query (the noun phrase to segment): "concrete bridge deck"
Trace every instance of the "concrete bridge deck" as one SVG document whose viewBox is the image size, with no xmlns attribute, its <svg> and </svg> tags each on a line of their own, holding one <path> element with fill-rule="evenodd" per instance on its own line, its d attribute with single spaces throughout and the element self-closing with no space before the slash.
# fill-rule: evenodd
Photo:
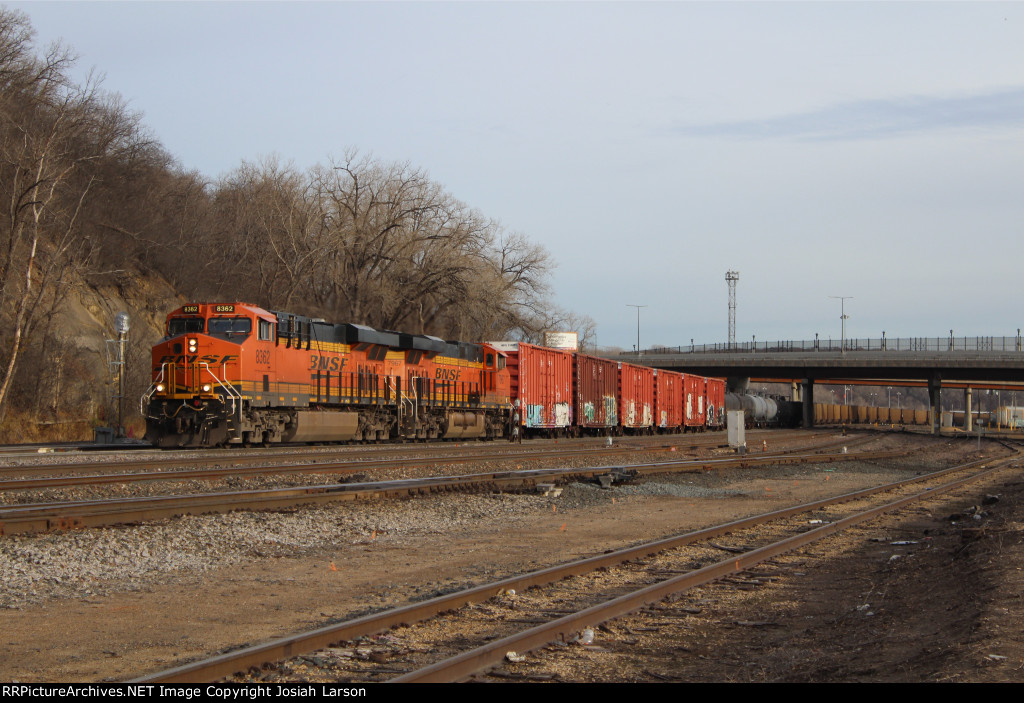
<svg viewBox="0 0 1024 703">
<path fill-rule="evenodd" d="M 927 385 L 932 408 L 939 406 L 939 394 L 943 383 L 966 387 L 969 408 L 971 383 L 1024 383 L 1024 351 L 1020 334 L 1015 337 L 925 338 L 850 340 L 833 342 L 813 341 L 764 343 L 760 350 L 755 342 L 730 347 L 723 345 L 655 349 L 618 355 L 619 361 L 715 377 L 725 377 L 731 380 L 758 378 L 789 380 L 799 385 L 799 399 L 803 401 L 805 427 L 813 424 L 813 399 L 814 383 L 824 381 L 877 381 L 878 385 L 893 385 L 902 381 Z M 932 413 L 933 432 L 939 432 L 938 413 Z"/>
</svg>

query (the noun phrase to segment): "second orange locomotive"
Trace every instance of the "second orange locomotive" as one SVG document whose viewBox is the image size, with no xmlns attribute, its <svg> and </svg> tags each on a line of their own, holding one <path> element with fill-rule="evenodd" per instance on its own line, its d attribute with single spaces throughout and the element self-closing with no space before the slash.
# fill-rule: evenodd
<svg viewBox="0 0 1024 703">
<path fill-rule="evenodd" d="M 165 338 L 153 348 L 154 383 L 143 399 L 148 441 L 164 447 L 212 446 L 230 444 L 436 438 L 496 438 L 504 435 L 509 421 L 510 381 L 503 356 L 488 344 L 450 343 L 435 337 L 380 331 L 354 324 L 329 324 L 322 320 L 268 310 L 246 303 L 185 304 L 168 316 Z"/>
</svg>

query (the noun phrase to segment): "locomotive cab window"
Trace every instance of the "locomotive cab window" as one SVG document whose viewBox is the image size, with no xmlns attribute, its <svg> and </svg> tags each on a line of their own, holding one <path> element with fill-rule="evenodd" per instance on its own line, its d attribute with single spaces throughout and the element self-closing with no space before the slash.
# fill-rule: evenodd
<svg viewBox="0 0 1024 703">
<path fill-rule="evenodd" d="M 180 317 L 176 318 L 171 318 L 168 322 L 168 336 L 173 337 L 189 333 L 201 333 L 204 329 L 204 319 L 200 317 Z"/>
<path fill-rule="evenodd" d="M 273 340 L 273 323 L 269 321 L 261 319 L 258 319 L 258 339 L 266 341 Z"/>
<path fill-rule="evenodd" d="M 235 317 L 226 318 L 210 318 L 208 325 L 208 334 L 233 340 L 240 340 L 248 337 L 252 330 L 252 320 L 249 318 Z"/>
</svg>

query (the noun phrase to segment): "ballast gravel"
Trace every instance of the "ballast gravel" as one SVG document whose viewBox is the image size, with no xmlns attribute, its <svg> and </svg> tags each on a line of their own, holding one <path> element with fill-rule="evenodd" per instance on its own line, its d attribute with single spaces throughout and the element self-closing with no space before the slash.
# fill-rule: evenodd
<svg viewBox="0 0 1024 703">
<path fill-rule="evenodd" d="M 651 482 L 603 489 L 595 485 L 571 484 L 556 498 L 530 494 L 440 495 L 421 499 L 311 507 L 285 512 L 244 512 L 216 515 L 188 516 L 140 525 L 25 536 L 15 535 L 0 540 L 0 608 L 18 608 L 52 598 L 89 599 L 113 591 L 141 590 L 169 580 L 183 573 L 200 573 L 261 558 L 289 557 L 298 552 L 342 544 L 359 544 L 374 540 L 385 542 L 413 535 L 440 534 L 488 523 L 519 524 L 529 515 L 556 507 L 562 511 L 591 507 L 634 496 L 666 495 L 689 497 L 743 495 L 739 492 L 661 482 Z"/>
<path fill-rule="evenodd" d="M 259 559 L 285 558 L 344 545 L 359 545 L 373 541 L 398 544 L 412 536 L 449 534 L 479 528 L 518 526 L 542 512 L 583 510 L 621 501 L 654 496 L 741 499 L 752 495 L 718 472 L 702 474 L 674 474 L 605 489 L 592 484 L 571 483 L 556 497 L 537 494 L 441 494 L 412 499 L 346 503 L 273 512 L 250 512 L 174 518 L 137 525 L 33 535 L 11 535 L 0 540 L 0 608 L 20 608 L 54 599 L 88 599 L 116 592 L 143 591 L 181 578 Z M 828 465 L 777 468 L 780 476 L 796 471 L 804 475 L 833 471 Z M 841 471 L 849 474 L 878 467 L 843 461 Z M 907 458 L 905 470 L 917 463 Z"/>
</svg>

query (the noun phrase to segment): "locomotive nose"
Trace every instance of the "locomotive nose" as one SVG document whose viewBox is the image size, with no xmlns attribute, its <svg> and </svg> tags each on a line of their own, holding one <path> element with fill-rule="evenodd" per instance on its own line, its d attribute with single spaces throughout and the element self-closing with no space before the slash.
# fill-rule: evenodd
<svg viewBox="0 0 1024 703">
<path fill-rule="evenodd" d="M 157 357 L 157 347 L 154 347 L 154 371 L 157 376 L 154 386 L 154 393 L 167 398 L 188 399 L 199 396 L 213 397 L 219 385 L 218 377 L 223 377 L 226 365 L 237 359 L 236 345 L 202 334 L 190 333 L 165 342 Z M 222 347 L 226 344 L 230 344 L 231 350 Z"/>
</svg>

